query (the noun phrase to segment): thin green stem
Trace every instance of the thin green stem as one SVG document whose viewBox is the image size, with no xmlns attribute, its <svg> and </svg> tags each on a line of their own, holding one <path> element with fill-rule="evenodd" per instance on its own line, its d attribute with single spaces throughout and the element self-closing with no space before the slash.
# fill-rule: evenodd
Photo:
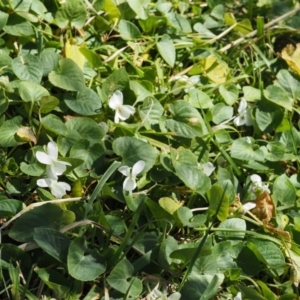
<svg viewBox="0 0 300 300">
<path fill-rule="evenodd" d="M 120 165 L 122 163 L 118 162 L 113 162 L 112 164 L 103 175 L 99 181 L 92 194 L 87 205 L 84 216 L 84 219 L 86 219 L 89 212 L 92 207 L 95 200 L 101 191 L 104 185 L 112 174 L 115 172 Z"/>
</svg>

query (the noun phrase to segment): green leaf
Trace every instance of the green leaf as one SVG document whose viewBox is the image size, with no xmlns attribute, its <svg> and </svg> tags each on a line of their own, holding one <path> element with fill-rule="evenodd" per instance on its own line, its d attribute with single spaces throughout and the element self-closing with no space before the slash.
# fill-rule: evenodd
<svg viewBox="0 0 300 300">
<path fill-rule="evenodd" d="M 152 97 L 148 97 L 143 101 L 143 105 L 139 106 L 139 114 L 141 118 L 142 122 L 142 123 L 146 128 L 147 129 L 151 129 L 151 125 L 158 124 L 161 117 L 164 111 L 163 107 L 162 106 L 159 101 Z"/>
<path fill-rule="evenodd" d="M 262 269 L 263 265 L 261 263 L 257 258 L 252 250 L 247 246 L 244 246 L 236 258 L 237 266 L 242 269 L 243 273 L 248 276 L 254 276 L 258 274 Z"/>
<path fill-rule="evenodd" d="M 220 221 L 224 221 L 228 218 L 229 201 L 228 197 L 224 191 L 225 190 L 216 184 L 212 186 L 212 187 L 207 193 L 207 194 L 209 201 L 209 206 L 210 214 L 213 215 L 217 213 L 217 216 Z"/>
<path fill-rule="evenodd" d="M 200 34 L 199 37 L 206 38 L 214 38 L 215 36 L 215 34 L 214 34 L 201 23 L 197 22 L 198 23 L 194 24 L 193 28 L 196 32 Z"/>
<path fill-rule="evenodd" d="M 41 122 L 43 126 L 45 129 L 58 135 L 65 135 L 67 132 L 67 128 L 65 124 L 61 120 L 58 116 L 52 114 L 48 114 L 48 115 L 42 118 Z"/>
<path fill-rule="evenodd" d="M 104 273 L 106 269 L 106 262 L 102 255 L 95 249 L 90 249 L 86 240 L 84 237 L 80 237 L 73 240 L 70 245 L 68 253 L 67 261 L 68 269 L 69 273 L 72 277 L 81 281 L 91 281 L 95 279 L 100 275 Z"/>
<path fill-rule="evenodd" d="M 193 217 L 193 214 L 191 210 L 187 207 L 180 207 L 175 211 L 174 215 L 175 219 L 180 222 L 180 227 L 184 226 L 193 227 L 194 227 L 190 222 Z"/>
<path fill-rule="evenodd" d="M 75 221 L 75 215 L 72 211 L 66 210 L 61 209 L 59 206 L 49 203 L 33 209 L 21 215 L 15 222 L 13 226 L 9 232 L 9 236 L 13 239 L 20 242 L 29 242 L 33 240 L 34 228 L 51 228 L 57 230 Z"/>
<path fill-rule="evenodd" d="M 84 77 L 82 71 L 78 66 L 73 60 L 66 58 L 62 58 L 64 59 L 59 60 L 57 68 L 49 73 L 49 81 L 55 86 L 65 90 L 72 91 L 81 91 L 85 89 L 85 84 Z"/>
<path fill-rule="evenodd" d="M 165 123 L 167 128 L 171 131 L 175 132 L 179 136 L 187 138 L 193 138 L 207 133 L 207 130 L 203 120 L 197 109 L 196 109 L 186 102 L 181 100 L 178 100 L 169 105 L 169 110 L 172 114 L 172 118 L 166 120 Z"/>
<path fill-rule="evenodd" d="M 134 91 L 135 95 L 137 96 L 137 100 L 135 101 L 139 102 L 145 100 L 146 97 L 152 97 L 153 99 L 153 87 L 151 82 L 147 81 L 137 81 L 131 80 L 130 83 L 130 89 Z"/>
<path fill-rule="evenodd" d="M 36 83 L 40 83 L 43 74 L 43 70 L 41 66 L 41 62 L 39 58 L 35 56 L 30 54 L 25 54 L 27 55 L 20 55 L 14 59 L 13 58 L 12 64 L 12 68 L 14 72 L 19 79 L 24 80 L 30 81 Z"/>
<path fill-rule="evenodd" d="M 211 98 L 205 93 L 202 91 L 198 89 L 191 89 L 190 91 L 189 89 L 188 96 L 187 95 L 185 99 L 187 99 L 188 103 L 192 106 L 196 108 L 203 109 L 205 109 L 213 107 L 213 102 Z"/>
<path fill-rule="evenodd" d="M 144 7 L 147 7 L 150 1 L 140 0 L 129 0 L 127 1 L 132 10 L 136 13 L 138 19 L 146 20 L 148 17 L 148 15 Z"/>
<path fill-rule="evenodd" d="M 88 140 L 83 139 L 76 142 L 73 146 L 70 151 L 70 157 L 80 159 L 85 162 L 77 168 L 74 170 L 88 169 L 92 168 L 96 161 L 104 155 L 105 151 L 103 145 L 99 143 L 95 143 L 91 146 Z"/>
<path fill-rule="evenodd" d="M 197 300 L 209 300 L 214 298 L 217 294 L 222 283 L 225 277 L 223 274 L 205 275 L 194 274 L 189 276 L 188 277 L 186 283 L 181 291 L 182 299 Z"/>
<path fill-rule="evenodd" d="M 229 119 L 233 116 L 233 107 L 225 105 L 224 103 L 218 103 L 212 107 L 211 112 L 212 116 L 212 120 L 215 124 L 219 124 Z"/>
<path fill-rule="evenodd" d="M 43 50 L 40 55 L 41 64 L 43 68 L 43 76 L 47 76 L 50 72 L 57 68 L 58 68 L 59 62 L 62 58 L 62 56 L 57 53 L 56 54 L 56 49 L 48 48 L 47 48 Z"/>
<path fill-rule="evenodd" d="M 9 157 L 11 158 L 6 159 L 5 163 L 2 167 L 2 171 L 7 174 L 11 175 L 15 175 L 17 172 L 19 168 L 18 165 L 13 157 Z"/>
<path fill-rule="evenodd" d="M 8 107 L 8 99 L 6 98 L 0 98 L 0 117 L 3 113 L 4 114 Z"/>
<path fill-rule="evenodd" d="M 262 147 L 260 148 L 264 151 L 264 155 L 267 160 L 272 161 L 280 161 L 283 157 L 285 153 L 285 145 L 282 144 L 282 143 L 275 141 L 271 142 L 269 142 L 266 147 Z"/>
<path fill-rule="evenodd" d="M 70 93 L 66 94 L 65 93 L 64 100 L 65 104 L 72 110 L 77 113 L 83 115 L 92 115 L 99 114 L 101 109 L 101 101 L 97 93 L 93 90 L 89 88 L 86 88 L 79 92 L 78 92 L 76 96 L 75 95 Z"/>
<path fill-rule="evenodd" d="M 274 183 L 273 190 L 273 195 L 272 195 L 275 201 L 283 204 L 284 205 L 289 205 L 294 204 L 294 203 L 296 199 L 296 190 L 294 186 L 288 177 L 284 174 L 283 174 L 277 178 Z"/>
<path fill-rule="evenodd" d="M 166 24 L 166 18 L 162 16 L 156 16 L 148 15 L 148 17 L 146 19 L 142 20 L 140 18 L 139 23 L 140 27 L 143 29 L 144 33 L 154 32 L 156 28 L 157 28 L 165 24 Z"/>
<path fill-rule="evenodd" d="M 118 137 L 113 143 L 113 149 L 116 154 L 122 156 L 123 160 L 123 164 L 132 167 L 137 161 L 142 160 L 146 163 L 145 167 L 142 174 L 146 172 L 151 169 L 155 162 L 158 153 L 156 149 L 150 145 L 145 142 L 132 137 Z"/>
<path fill-rule="evenodd" d="M 208 300 L 212 299 L 213 296 L 215 296 L 219 289 L 221 285 L 225 278 L 224 274 L 216 274 L 214 276 L 204 292 L 199 300 Z"/>
<path fill-rule="evenodd" d="M 45 96 L 39 101 L 40 109 L 40 113 L 42 114 L 46 114 L 50 112 L 59 105 L 59 101 L 56 97 L 50 96 Z"/>
<path fill-rule="evenodd" d="M 231 152 L 232 157 L 237 159 L 244 160 L 250 160 L 263 161 L 264 159 L 263 151 L 260 149 L 258 147 L 255 143 L 254 139 L 251 137 L 243 137 L 237 139 L 232 143 Z"/>
<path fill-rule="evenodd" d="M 192 32 L 192 29 L 190 24 L 188 20 L 184 17 L 174 12 L 170 12 L 165 15 L 167 18 L 169 24 L 173 27 L 179 32 L 185 33 L 189 33 Z"/>
<path fill-rule="evenodd" d="M 91 67 L 96 68 L 98 68 L 102 66 L 103 64 L 101 58 L 93 51 L 87 48 L 83 47 L 79 47 L 79 51 L 86 59 L 91 66 Z"/>
<path fill-rule="evenodd" d="M 173 199 L 169 197 L 163 197 L 159 199 L 159 205 L 165 210 L 169 213 L 173 215 L 176 211 L 177 210 L 182 206 L 182 203 L 178 202 L 177 202 Z"/>
<path fill-rule="evenodd" d="M 29 275 L 29 271 L 31 268 L 32 264 L 31 259 L 29 254 L 18 247 L 18 246 L 6 243 L 1 245 L 1 267 L 4 269 L 9 269 L 20 268 L 19 273 L 21 270 L 24 276 L 25 276 Z"/>
<path fill-rule="evenodd" d="M 224 272 L 228 270 L 228 269 L 235 268 L 237 267 L 236 260 L 236 254 L 232 246 L 232 244 L 235 242 L 231 240 L 232 241 L 223 241 L 218 243 L 213 247 L 212 251 L 212 255 L 215 259 L 219 272 Z"/>
<path fill-rule="evenodd" d="M 165 34 L 160 40 L 156 43 L 158 51 L 164 60 L 168 63 L 170 67 L 174 67 L 176 56 L 176 52 L 175 47 L 172 40 L 169 36 Z"/>
<path fill-rule="evenodd" d="M 292 111 L 293 105 L 293 100 L 281 87 L 274 85 L 269 85 L 264 91 L 264 96 L 270 101 L 288 110 Z"/>
<path fill-rule="evenodd" d="M 26 174 L 30 176 L 34 176 L 38 177 L 42 175 L 45 171 L 46 170 L 39 165 L 37 164 L 28 164 L 24 162 L 21 162 L 20 166 L 20 170 L 25 174 Z"/>
<path fill-rule="evenodd" d="M 174 174 L 180 178 L 184 182 L 186 186 L 199 193 L 203 194 L 210 189 L 210 181 L 208 177 L 203 172 L 198 165 L 197 159 L 195 155 L 191 151 L 187 149 L 180 149 L 176 150 L 171 150 L 171 158 L 173 166 L 175 170 Z"/>
<path fill-rule="evenodd" d="M 285 153 L 292 152 L 296 153 L 296 145 L 299 145 L 300 143 L 300 135 L 298 130 L 293 126 L 291 128 L 289 125 L 288 130 L 287 130 L 281 133 L 275 135 L 276 139 L 284 145 L 285 145 Z M 289 121 L 288 121 L 289 123 L 291 122 Z"/>
<path fill-rule="evenodd" d="M 25 12 L 29 11 L 32 1 L 33 0 L 24 0 L 21 2 L 17 0 L 10 0 L 9 2 L 11 9 L 12 9 L 16 11 L 25 11 Z M 6 2 L 5 0 L 4 4 Z"/>
<path fill-rule="evenodd" d="M 220 229 L 224 228 L 225 230 L 223 231 L 217 231 L 216 234 L 219 237 L 226 239 L 228 239 L 232 238 L 230 237 L 243 239 L 245 235 L 246 228 L 246 224 L 245 220 L 238 218 L 230 218 L 232 219 L 228 219 L 220 223 L 219 226 Z M 232 231 L 226 231 L 226 228 L 227 229 L 234 230 L 234 229 L 238 230 L 236 232 Z"/>
<path fill-rule="evenodd" d="M 6 24 L 9 16 L 8 14 L 1 11 L 0 12 L 0 29 L 1 31 Z"/>
<path fill-rule="evenodd" d="M 138 39 L 141 35 L 141 34 L 137 26 L 136 26 L 132 23 L 129 21 L 128 21 L 121 19 L 118 25 L 118 30 L 122 39 L 127 40 L 131 40 Z"/>
<path fill-rule="evenodd" d="M 141 280 L 135 277 L 132 277 L 134 269 L 130 262 L 126 259 L 123 259 L 116 265 L 107 278 L 107 281 L 110 286 L 114 289 L 124 294 L 128 292 L 133 297 L 137 297 L 141 294 L 142 290 L 142 284 Z"/>
<path fill-rule="evenodd" d="M 69 238 L 65 235 L 56 230 L 49 228 L 43 228 L 39 227 L 41 228 L 35 228 L 34 231 L 33 238 L 36 243 L 47 253 L 59 261 L 62 262 L 66 263 L 67 261 L 67 255 L 70 242 Z"/>
<path fill-rule="evenodd" d="M 24 143 L 26 143 L 25 142 L 18 139 L 16 134 L 20 127 L 21 127 L 22 117 L 20 116 L 16 116 L 18 117 L 15 117 L 10 120 L 4 122 L 2 126 L 0 126 L 0 146 L 3 147 L 12 147 L 20 145 Z"/>
<path fill-rule="evenodd" d="M 191 261 L 191 260 L 197 249 L 194 244 L 186 245 L 181 244 L 180 247 L 183 247 L 180 249 L 178 249 L 174 251 L 170 254 L 170 258 L 174 259 L 178 259 L 185 263 L 186 264 Z M 205 247 L 205 245 L 201 250 L 199 256 L 200 257 L 207 256 L 211 254 L 211 250 L 209 247 Z M 202 271 L 197 271 L 197 273 L 206 273 L 201 270 Z"/>
<path fill-rule="evenodd" d="M 18 200 L 10 199 L 6 199 L 2 200 L 1 198 L 0 203 L 0 217 L 3 218 L 11 217 L 15 215 L 23 209 L 25 208 L 25 204 L 22 202 Z"/>
<path fill-rule="evenodd" d="M 68 26 L 74 27 L 77 29 L 81 29 L 84 25 L 87 17 L 86 6 L 82 0 L 69 0 L 64 3 L 61 6 L 58 10 L 55 16 L 55 21 L 57 25 L 61 28 L 65 28 Z"/>
<path fill-rule="evenodd" d="M 295 101 L 300 99 L 300 89 L 299 80 L 296 80 L 291 74 L 288 70 L 283 69 L 279 71 L 276 76 L 278 80 L 278 83 L 289 95 Z"/>
<path fill-rule="evenodd" d="M 16 14 L 10 14 L 7 21 L 5 26 L 3 27 L 3 31 L 10 35 L 15 36 L 23 36 L 27 37 L 33 35 L 34 35 L 33 27 L 32 27 L 31 23 Z"/>
<path fill-rule="evenodd" d="M 266 265 L 269 269 L 274 271 L 279 275 L 283 274 L 284 270 L 286 269 L 285 264 L 285 259 L 281 249 L 272 242 L 264 240 L 253 239 L 252 238 L 248 244 L 248 247 L 252 250 L 260 261 Z"/>
<path fill-rule="evenodd" d="M 238 99 L 239 91 L 236 85 L 231 84 L 231 85 L 226 86 L 222 85 L 219 87 L 219 91 L 225 102 L 227 104 L 230 106 L 234 104 Z"/>
<path fill-rule="evenodd" d="M 244 86 L 243 89 L 244 97 L 247 101 L 252 102 L 254 101 L 261 100 L 261 91 L 259 89 L 249 86 Z"/>
<path fill-rule="evenodd" d="M 31 102 L 38 101 L 43 97 L 48 96 L 50 95 L 48 91 L 45 88 L 38 84 L 33 82 L 25 81 L 21 81 L 19 84 L 19 92 L 21 97 L 23 101 L 28 102 L 33 101 Z"/>
<path fill-rule="evenodd" d="M 265 300 L 269 300 L 269 298 L 266 298 L 264 297 L 253 288 L 241 285 L 240 284 L 239 288 L 242 292 L 244 296 L 245 299 Z M 286 298 L 291 300 L 293 298 Z M 283 300 L 285 299 L 281 297 L 282 299 Z"/>
<path fill-rule="evenodd" d="M 103 128 L 98 125 L 95 121 L 89 118 L 83 117 L 79 117 L 75 118 L 72 118 L 65 123 L 66 128 L 71 132 L 76 132 L 79 134 L 77 139 L 85 139 L 89 141 L 91 145 L 98 143 L 102 140 L 105 134 L 105 132 Z"/>
<path fill-rule="evenodd" d="M 158 221 L 158 222 L 162 220 L 167 220 L 170 224 L 174 223 L 174 217 L 155 202 L 152 200 L 148 198 L 146 198 L 145 203 L 151 212 L 152 215 L 154 219 Z M 165 223 L 164 221 L 162 222 Z"/>
<path fill-rule="evenodd" d="M 260 100 L 262 101 L 259 101 L 257 109 L 255 111 L 255 116 L 257 124 L 260 130 L 264 132 L 272 132 L 281 122 L 284 116 L 284 110 L 276 105 L 269 101 L 264 100 Z"/>
<path fill-rule="evenodd" d="M 158 261 L 159 265 L 160 265 L 164 268 L 169 268 L 172 262 L 172 259 L 170 258 L 170 254 L 176 250 L 178 249 L 178 243 L 175 238 L 169 235 L 165 238 L 164 238 L 160 244 L 159 250 Z"/>
<path fill-rule="evenodd" d="M 227 195 L 229 199 L 229 203 L 233 203 L 235 199 L 236 193 L 236 192 L 233 182 L 234 184 L 234 179 L 233 177 L 227 169 L 220 167 L 218 167 L 217 174 L 218 185 L 224 189 L 226 194 Z"/>
<path fill-rule="evenodd" d="M 120 90 L 121 91 L 126 88 L 129 84 L 129 78 L 126 71 L 124 67 L 121 68 L 115 71 L 110 75 L 108 76 L 103 85 L 103 90 L 106 95 L 107 96 L 111 96 L 116 90 Z"/>
<path fill-rule="evenodd" d="M 264 295 L 266 299 L 271 300 L 277 300 L 277 297 L 271 290 L 267 285 L 267 284 L 259 280 L 258 279 L 257 283 L 260 287 L 262 289 L 263 295 Z"/>
<path fill-rule="evenodd" d="M 62 299 L 73 299 L 71 295 L 72 291 L 72 290 L 71 286 L 75 283 L 69 278 L 67 279 L 62 273 L 52 269 L 38 268 L 37 273 L 39 277 L 46 286 L 54 292 L 57 298 Z"/>
<path fill-rule="evenodd" d="M 119 19 L 121 15 L 120 11 L 113 0 L 104 0 L 103 9 L 108 15 L 110 19 L 110 20 Z"/>
</svg>

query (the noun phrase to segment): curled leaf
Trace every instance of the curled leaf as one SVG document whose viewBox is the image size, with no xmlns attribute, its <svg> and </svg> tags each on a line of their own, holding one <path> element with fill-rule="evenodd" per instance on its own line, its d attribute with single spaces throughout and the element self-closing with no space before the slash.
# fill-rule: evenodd
<svg viewBox="0 0 300 300">
<path fill-rule="evenodd" d="M 35 144 L 37 143 L 37 141 L 36 137 L 33 132 L 31 128 L 26 126 L 21 126 L 16 133 L 18 137 L 25 141 L 32 142 Z"/>
</svg>

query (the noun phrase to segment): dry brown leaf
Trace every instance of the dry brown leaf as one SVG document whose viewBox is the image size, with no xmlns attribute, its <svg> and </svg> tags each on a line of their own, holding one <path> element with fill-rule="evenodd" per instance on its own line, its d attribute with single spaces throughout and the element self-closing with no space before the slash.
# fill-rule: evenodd
<svg viewBox="0 0 300 300">
<path fill-rule="evenodd" d="M 258 196 L 256 200 L 255 199 L 256 206 L 252 211 L 253 214 L 255 215 L 266 224 L 267 223 L 271 220 L 271 218 L 275 216 L 275 206 L 273 200 L 270 195 L 267 191 L 265 191 L 259 196 Z"/>
</svg>

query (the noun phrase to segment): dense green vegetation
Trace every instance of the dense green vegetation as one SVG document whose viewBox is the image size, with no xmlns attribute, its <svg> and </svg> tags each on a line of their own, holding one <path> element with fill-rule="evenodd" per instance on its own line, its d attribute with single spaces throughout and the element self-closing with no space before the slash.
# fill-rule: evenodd
<svg viewBox="0 0 300 300">
<path fill-rule="evenodd" d="M 299 115 L 300 85 L 299 2 L 290 0 L 210 0 L 204 1 L 168 0 L 1 0 L 0 7 L 0 231 L 1 248 L 0 299 L 142 299 L 171 300 L 248 299 L 252 300 L 299 299 L 300 263 L 300 187 L 299 164 L 300 126 Z"/>
</svg>

